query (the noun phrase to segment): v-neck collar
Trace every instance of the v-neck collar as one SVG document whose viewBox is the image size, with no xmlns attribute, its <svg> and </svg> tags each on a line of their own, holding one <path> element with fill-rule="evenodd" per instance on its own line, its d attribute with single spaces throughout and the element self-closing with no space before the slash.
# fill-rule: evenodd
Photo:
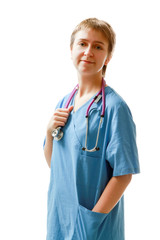
<svg viewBox="0 0 160 240">
<path fill-rule="evenodd" d="M 94 97 L 95 97 L 98 92 L 96 93 L 88 100 L 83 104 L 75 111 L 74 112 L 75 102 L 75 98 L 77 94 L 77 91 L 75 95 L 74 94 L 73 103 L 73 111 L 72 109 L 73 114 L 77 113 L 77 111 L 78 111 L 82 108 L 86 106 L 86 105 L 90 103 L 90 101 L 92 101 Z"/>
<path fill-rule="evenodd" d="M 78 90 L 74 95 L 72 99 L 71 103 L 73 106 L 72 114 L 75 114 L 84 107 L 92 101 L 94 97 L 98 94 L 99 91 L 98 91 L 87 101 L 75 111 L 74 112 L 75 102 L 75 95 L 76 97 Z M 109 87 L 108 84 L 105 88 L 105 89 Z M 93 105 L 95 105 L 94 102 Z"/>
</svg>

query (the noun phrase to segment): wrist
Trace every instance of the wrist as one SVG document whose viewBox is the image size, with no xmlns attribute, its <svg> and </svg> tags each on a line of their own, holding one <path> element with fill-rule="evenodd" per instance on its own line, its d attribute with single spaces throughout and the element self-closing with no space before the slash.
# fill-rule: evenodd
<svg viewBox="0 0 160 240">
<path fill-rule="evenodd" d="M 53 139 L 52 135 L 52 131 L 49 129 L 47 129 L 46 137 L 49 139 Z"/>
</svg>

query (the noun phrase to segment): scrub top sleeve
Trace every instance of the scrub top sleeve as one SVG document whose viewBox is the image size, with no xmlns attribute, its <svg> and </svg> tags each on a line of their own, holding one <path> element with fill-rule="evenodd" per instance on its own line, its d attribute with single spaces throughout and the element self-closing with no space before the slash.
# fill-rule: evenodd
<svg viewBox="0 0 160 240">
<path fill-rule="evenodd" d="M 55 108 L 55 110 L 58 108 L 62 108 L 64 101 L 65 97 L 59 101 Z M 43 145 L 43 149 L 44 149 L 46 140 L 46 136 L 44 139 Z"/>
<path fill-rule="evenodd" d="M 111 167 L 113 170 L 113 176 L 117 176 L 129 174 L 135 174 L 140 172 L 138 153 L 136 142 L 136 127 L 132 117 L 132 115 L 129 108 L 125 102 L 122 102 L 114 113 L 111 122 L 110 128 L 109 141 L 106 150 L 106 159 L 109 163 Z"/>
</svg>

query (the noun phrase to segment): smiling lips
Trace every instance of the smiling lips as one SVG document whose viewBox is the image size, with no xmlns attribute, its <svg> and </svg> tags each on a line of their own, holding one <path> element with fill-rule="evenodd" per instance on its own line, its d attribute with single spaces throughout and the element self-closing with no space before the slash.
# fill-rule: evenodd
<svg viewBox="0 0 160 240">
<path fill-rule="evenodd" d="M 90 64 L 93 64 L 94 62 L 86 60 L 81 60 L 82 62 Z"/>
</svg>

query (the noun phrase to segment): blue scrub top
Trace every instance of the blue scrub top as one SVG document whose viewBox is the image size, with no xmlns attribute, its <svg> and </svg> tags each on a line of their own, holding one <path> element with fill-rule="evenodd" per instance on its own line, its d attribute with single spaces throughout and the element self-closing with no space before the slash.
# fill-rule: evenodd
<svg viewBox="0 0 160 240">
<path fill-rule="evenodd" d="M 138 153 L 136 143 L 136 128 L 130 110 L 125 102 L 110 86 L 105 87 L 105 102 L 106 100 L 105 115 L 101 127 L 99 137 L 98 146 L 101 150 L 94 152 L 86 152 L 81 149 L 85 146 L 86 120 L 85 116 L 87 108 L 93 97 L 88 101 L 75 112 L 71 112 L 67 122 L 63 130 L 64 136 L 59 142 L 53 140 L 53 148 L 51 160 L 50 181 L 48 192 L 47 236 L 47 240 L 124 240 L 124 195 L 108 215 L 91 211 L 99 199 L 108 182 L 113 176 L 117 176 L 129 174 L 135 174 L 140 172 L 139 166 Z M 98 103 L 94 103 L 90 109 L 89 114 L 89 124 L 87 146 L 89 150 L 95 146 L 97 133 L 102 107 L 102 99 Z M 70 94 L 68 94 L 59 102 L 56 108 L 63 108 Z M 74 105 L 75 94 L 70 105 Z"/>
</svg>

